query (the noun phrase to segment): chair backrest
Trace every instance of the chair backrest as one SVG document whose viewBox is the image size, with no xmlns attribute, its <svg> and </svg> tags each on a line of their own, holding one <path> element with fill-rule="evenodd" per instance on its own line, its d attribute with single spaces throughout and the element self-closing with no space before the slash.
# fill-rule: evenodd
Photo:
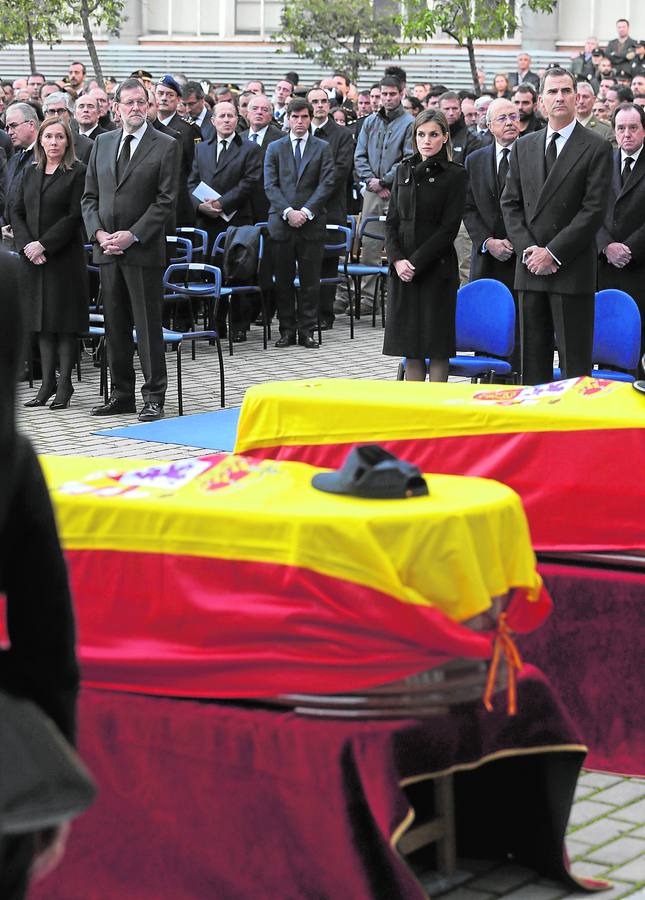
<svg viewBox="0 0 645 900">
<path fill-rule="evenodd" d="M 216 236 L 211 252 L 211 260 L 223 269 L 223 264 L 224 260 L 226 239 L 231 229 L 228 228 Z M 257 251 L 257 257 L 255 267 L 255 278 L 258 277 L 263 257 L 264 249 L 264 236 L 261 229 Z M 251 226 L 241 226 L 244 227 L 251 227 L 257 229 L 263 224 L 261 223 Z M 253 282 L 253 277 L 244 280 L 249 282 Z"/>
<path fill-rule="evenodd" d="M 326 229 L 326 235 L 324 247 L 324 253 L 329 256 L 336 255 L 347 255 L 351 252 L 352 236 L 352 230 L 347 226 L 332 224 L 327 224 Z"/>
<path fill-rule="evenodd" d="M 202 260 L 206 257 L 208 241 L 208 236 L 205 230 L 194 227 L 185 226 L 176 228 L 176 234 L 190 240 L 192 246 L 193 258 L 200 254 Z"/>
<path fill-rule="evenodd" d="M 459 290 L 457 296 L 456 325 L 456 337 L 457 349 L 461 351 L 475 351 L 506 358 L 510 356 L 514 347 L 515 317 L 515 307 L 511 291 L 502 283 L 493 279 L 479 279 L 462 286 Z"/>
<path fill-rule="evenodd" d="M 166 235 L 166 247 L 169 263 L 190 263 L 192 260 L 193 245 L 189 239 L 177 236 L 170 236 Z"/>
<path fill-rule="evenodd" d="M 383 240 L 383 231 L 379 231 L 373 228 L 375 222 L 385 223 L 386 219 L 386 215 L 381 215 L 379 216 L 369 216 L 362 218 L 359 231 L 359 237 L 361 240 L 365 237 L 371 238 L 377 240 Z"/>
<path fill-rule="evenodd" d="M 593 363 L 601 367 L 609 366 L 628 371 L 635 370 L 638 364 L 641 333 L 641 318 L 637 304 L 629 294 L 616 289 L 607 289 L 597 292 L 595 299 L 594 338 L 593 347 Z"/>
<path fill-rule="evenodd" d="M 213 292 L 213 297 L 219 297 L 221 288 L 221 271 L 218 267 L 204 263 L 176 263 L 167 267 L 163 277 L 163 285 L 166 290 L 172 291 L 179 286 L 190 288 L 189 277 L 191 273 L 201 273 L 204 280 L 212 282 Z"/>
</svg>

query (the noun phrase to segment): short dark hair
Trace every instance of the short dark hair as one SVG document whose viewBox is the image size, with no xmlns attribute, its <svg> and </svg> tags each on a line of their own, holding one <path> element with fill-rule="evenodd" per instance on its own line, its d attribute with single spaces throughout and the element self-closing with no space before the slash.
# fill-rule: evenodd
<svg viewBox="0 0 645 900">
<path fill-rule="evenodd" d="M 424 109 L 423 105 L 419 99 L 414 96 L 405 96 L 403 103 L 408 102 L 412 106 L 414 110 L 418 112 Z"/>
<path fill-rule="evenodd" d="M 120 101 L 121 94 L 123 90 L 140 89 L 146 92 L 140 80 L 136 78 L 128 77 L 119 83 L 115 91 L 115 99 L 118 104 Z"/>
<path fill-rule="evenodd" d="M 400 93 L 402 90 L 402 86 L 401 82 L 397 77 L 390 75 L 386 75 L 379 81 L 379 87 L 395 87 Z"/>
<path fill-rule="evenodd" d="M 524 82 L 518 85 L 514 93 L 530 93 L 532 98 L 533 102 L 537 102 L 537 92 L 532 84 Z"/>
<path fill-rule="evenodd" d="M 454 100 L 459 101 L 459 95 L 454 91 L 446 91 L 440 94 L 438 98 L 440 103 L 445 100 Z"/>
<path fill-rule="evenodd" d="M 633 101 L 634 97 L 633 91 L 628 87 L 624 86 L 620 86 L 616 88 L 616 92 L 619 103 L 630 103 Z"/>
<path fill-rule="evenodd" d="M 203 99 L 205 95 L 202 87 L 200 83 L 195 81 L 189 81 L 183 86 L 182 93 L 182 98 L 185 99 L 194 93 L 197 100 Z"/>
<path fill-rule="evenodd" d="M 623 22 L 625 22 L 629 27 L 630 23 L 629 20 L 623 17 L 622 17 L 618 19 L 617 19 L 615 24 L 617 25 L 618 23 Z"/>
<path fill-rule="evenodd" d="M 402 85 L 407 83 L 407 74 L 405 70 L 399 66 L 393 65 L 385 68 L 384 72 L 385 76 L 391 76 L 397 78 Z"/>
<path fill-rule="evenodd" d="M 469 99 L 474 101 L 478 97 L 474 92 L 464 89 L 458 90 L 458 97 L 461 102 L 465 99 Z"/>
<path fill-rule="evenodd" d="M 611 125 L 614 130 L 615 126 L 616 117 L 619 112 L 633 110 L 637 111 L 643 127 L 645 130 L 645 109 L 640 105 L 632 103 L 622 103 L 613 111 L 611 119 Z"/>
<path fill-rule="evenodd" d="M 565 76 L 571 79 L 573 90 L 576 91 L 576 83 L 575 78 L 571 71 L 560 66 L 552 66 L 546 70 L 541 80 L 539 93 L 543 95 L 547 77 L 561 77 Z"/>
<path fill-rule="evenodd" d="M 363 90 L 359 91 L 358 96 L 370 97 L 370 95 L 371 91 L 366 89 L 367 90 Z"/>
<path fill-rule="evenodd" d="M 349 76 L 346 72 L 338 70 L 340 71 L 334 71 L 332 77 L 342 77 L 348 87 L 350 84 L 350 80 Z"/>
<path fill-rule="evenodd" d="M 39 77 L 43 79 L 44 82 L 46 79 L 46 77 L 43 73 L 39 72 L 32 72 L 28 77 L 28 79 L 35 76 L 35 77 Z"/>
<path fill-rule="evenodd" d="M 70 62 L 68 68 L 72 66 L 81 66 L 84 75 L 86 72 L 86 67 L 84 63 L 78 60 L 73 60 L 75 61 Z"/>
<path fill-rule="evenodd" d="M 379 82 L 372 84 L 369 90 L 371 92 L 372 90 L 379 89 L 380 91 L 380 86 L 381 86 L 380 82 Z"/>
<path fill-rule="evenodd" d="M 294 87 L 299 85 L 299 74 L 294 71 L 288 71 L 282 80 L 289 81 Z"/>
<path fill-rule="evenodd" d="M 310 116 L 313 117 L 313 105 L 307 100 L 300 97 L 296 97 L 289 101 L 286 112 L 288 118 L 292 113 L 307 110 Z"/>
</svg>

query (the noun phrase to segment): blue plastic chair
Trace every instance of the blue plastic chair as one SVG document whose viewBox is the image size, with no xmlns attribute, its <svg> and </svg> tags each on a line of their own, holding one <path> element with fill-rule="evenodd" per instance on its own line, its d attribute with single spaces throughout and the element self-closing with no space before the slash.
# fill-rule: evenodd
<svg viewBox="0 0 645 900">
<path fill-rule="evenodd" d="M 493 279 L 478 279 L 460 288 L 457 295 L 456 322 L 456 333 L 457 355 L 449 359 L 449 374 L 470 377 L 472 384 L 485 377 L 491 383 L 496 375 L 511 378 L 514 374 L 508 358 L 513 353 L 515 326 L 515 307 L 512 292 L 502 283 Z M 405 372 L 405 360 L 402 360 L 397 374 L 398 380 L 403 380 Z M 475 351 L 473 355 L 463 351 Z"/>
<path fill-rule="evenodd" d="M 591 374 L 595 377 L 631 383 L 636 379 L 632 373 L 637 369 L 639 357 L 641 334 L 641 321 L 640 312 L 634 299 L 627 293 L 617 289 L 606 289 L 595 293 L 594 334 L 592 357 L 593 368 Z M 554 381 L 563 378 L 560 367 L 554 367 Z"/>
<path fill-rule="evenodd" d="M 176 228 L 176 235 L 190 241 L 192 249 L 192 259 L 187 261 L 204 262 L 206 257 L 208 242 L 208 235 L 206 231 L 195 227 L 184 226 Z"/>
<path fill-rule="evenodd" d="M 347 272 L 352 242 L 352 232 L 350 227 L 333 224 L 326 224 L 327 233 L 323 253 L 323 257 L 339 257 L 338 275 L 330 277 L 320 277 L 320 284 L 339 284 L 344 281 L 351 291 L 349 272 Z M 350 339 L 354 339 L 354 317 L 351 302 L 349 307 L 350 325 Z M 318 316 L 318 335 L 319 343 L 322 343 L 322 335 L 320 323 L 320 316 Z M 297 273 L 293 283 L 296 290 L 300 289 L 300 280 Z"/>
<path fill-rule="evenodd" d="M 166 245 L 167 259 L 169 264 L 182 263 L 190 263 L 192 260 L 192 253 L 193 247 L 191 241 L 185 237 L 166 235 Z"/>
<path fill-rule="evenodd" d="M 232 315 L 231 305 L 234 297 L 243 294 L 255 293 L 259 295 L 263 319 L 263 346 L 266 351 L 268 344 L 267 336 L 268 332 L 266 309 L 264 294 L 261 284 L 260 273 L 264 250 L 264 236 L 261 229 L 255 281 L 245 285 L 226 285 L 221 288 L 221 298 L 229 298 L 228 317 L 228 331 L 229 355 L 233 356 L 232 327 L 231 329 Z M 224 246 L 228 229 L 217 235 L 211 251 L 211 258 L 214 264 L 222 267 L 224 255 Z M 264 223 L 254 226 L 262 229 Z"/>
<path fill-rule="evenodd" d="M 225 386 L 223 360 L 220 337 L 215 324 L 221 289 L 221 272 L 219 268 L 205 263 L 181 263 L 170 265 L 166 270 L 163 277 L 164 295 L 165 300 L 173 301 L 180 297 L 200 300 L 207 304 L 207 326 L 202 330 L 194 330 L 194 324 L 188 332 L 172 332 L 180 335 L 184 339 L 192 342 L 192 358 L 195 359 L 195 343 L 199 340 L 206 340 L 215 344 L 218 356 L 220 380 L 220 406 L 225 407 Z M 189 277 L 195 273 L 204 278 L 202 282 L 190 282 Z"/>
<path fill-rule="evenodd" d="M 372 308 L 372 328 L 376 323 L 376 298 L 380 289 L 382 326 L 385 327 L 385 286 L 389 271 L 389 265 L 368 265 L 353 261 L 348 264 L 344 273 L 350 277 L 354 285 L 355 305 L 355 316 L 360 319 L 361 287 L 361 279 L 369 275 L 377 275 Z M 361 244 L 364 237 L 379 240 L 383 240 L 383 234 L 374 230 L 372 226 L 376 222 L 384 223 L 387 218 L 383 216 L 368 216 L 361 220 L 359 231 L 359 237 Z"/>
</svg>

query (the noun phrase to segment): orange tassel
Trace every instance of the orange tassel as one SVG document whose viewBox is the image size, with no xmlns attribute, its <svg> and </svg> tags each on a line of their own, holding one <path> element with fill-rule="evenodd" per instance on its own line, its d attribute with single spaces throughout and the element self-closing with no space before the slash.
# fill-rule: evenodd
<svg viewBox="0 0 645 900">
<path fill-rule="evenodd" d="M 497 631 L 494 644 L 492 661 L 490 666 L 483 700 L 485 707 L 490 713 L 493 709 L 492 699 L 495 689 L 500 661 L 503 653 L 505 657 L 508 669 L 507 702 L 507 711 L 509 715 L 515 715 L 517 711 L 517 674 L 524 666 L 518 650 L 513 640 L 511 631 L 507 623 L 506 613 L 502 613 L 499 618 Z"/>
</svg>

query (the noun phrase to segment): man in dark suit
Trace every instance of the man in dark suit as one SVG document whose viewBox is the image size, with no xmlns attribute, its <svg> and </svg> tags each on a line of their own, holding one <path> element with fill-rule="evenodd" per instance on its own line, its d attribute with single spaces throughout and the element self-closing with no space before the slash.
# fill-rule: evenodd
<svg viewBox="0 0 645 900">
<path fill-rule="evenodd" d="M 620 289 L 631 295 L 638 304 L 641 316 L 641 344 L 639 360 L 645 352 L 645 218 L 643 214 L 645 207 L 645 155 L 643 148 L 645 137 L 645 109 L 631 103 L 617 109 L 614 115 L 614 128 L 619 149 L 614 156 L 613 175 L 605 221 L 597 236 L 599 259 L 598 284 L 599 289 L 611 288 Z"/>
<path fill-rule="evenodd" d="M 206 102 L 204 91 L 199 82 L 189 81 L 184 86 L 182 92 L 182 97 L 185 106 L 192 120 L 192 124 L 198 128 L 204 141 L 209 140 L 213 135 L 214 128 L 211 119 L 211 112 L 210 108 Z"/>
<path fill-rule="evenodd" d="M 525 52 L 520 52 L 517 57 L 517 71 L 509 74 L 508 78 L 510 86 L 514 87 L 521 84 L 530 84 L 538 91 L 540 84 L 539 74 L 530 71 L 531 62 L 531 58 L 529 54 Z"/>
<path fill-rule="evenodd" d="M 595 235 L 603 220 L 610 185 L 612 152 L 609 143 L 581 126 L 575 119 L 576 84 L 570 71 L 555 67 L 545 75 L 541 89 L 542 102 L 548 117 L 547 129 L 527 135 L 516 141 L 511 152 L 509 172 L 502 198 L 502 210 L 508 236 L 517 256 L 515 287 L 519 293 L 523 383 L 534 384 L 551 381 L 553 376 L 554 330 L 557 342 L 561 370 L 565 378 L 588 374 L 591 370 L 597 259 Z"/>
<path fill-rule="evenodd" d="M 93 146 L 93 141 L 84 135 L 79 133 L 72 118 L 72 113 L 74 102 L 69 94 L 65 92 L 57 92 L 48 95 L 43 104 L 43 112 L 45 117 L 54 116 L 61 118 L 70 128 L 73 137 L 75 154 L 80 161 L 87 165 Z"/>
<path fill-rule="evenodd" d="M 520 85 L 513 95 L 512 100 L 516 107 L 520 117 L 519 123 L 520 129 L 520 135 L 532 133 L 541 130 L 546 127 L 546 121 L 537 114 L 537 91 L 531 84 L 525 83 Z"/>
<path fill-rule="evenodd" d="M 6 127 L 14 148 L 14 153 L 7 165 L 5 184 L 5 196 L 2 229 L 3 239 L 10 241 L 13 237 L 11 226 L 11 210 L 17 196 L 20 187 L 20 183 L 26 167 L 33 162 L 33 148 L 38 134 L 39 122 L 36 112 L 28 103 L 13 103 L 8 107 L 6 115 Z"/>
<path fill-rule="evenodd" d="M 181 158 L 179 178 L 179 191 L 177 203 L 177 225 L 182 226 L 190 226 L 194 224 L 194 210 L 187 187 L 187 181 L 191 171 L 194 157 L 195 147 L 202 139 L 199 129 L 183 120 L 177 113 L 177 107 L 182 93 L 182 89 L 176 80 L 170 75 L 164 75 L 155 88 L 158 109 L 157 114 L 159 122 L 165 126 L 179 133 L 181 148 Z"/>
<path fill-rule="evenodd" d="M 334 164 L 329 144 L 309 134 L 313 110 L 309 101 L 297 98 L 290 102 L 287 111 L 289 133 L 282 139 L 271 144 L 266 152 L 264 173 L 265 189 L 270 202 L 269 231 L 272 244 L 275 275 L 275 288 L 281 337 L 275 345 L 280 349 L 296 344 L 296 330 L 299 345 L 312 349 L 319 346 L 311 335 L 317 323 L 321 267 L 326 230 L 326 203 L 334 189 Z M 297 313 L 294 285 L 297 262 L 300 281 Z"/>
<path fill-rule="evenodd" d="M 473 152 L 465 161 L 469 176 L 469 186 L 463 220 L 473 244 L 470 274 L 471 281 L 481 278 L 491 278 L 503 282 L 514 294 L 516 309 L 516 337 L 512 363 L 514 370 L 520 372 L 519 317 L 517 303 L 517 295 L 514 291 L 516 259 L 512 244 L 507 235 L 500 204 L 500 198 L 505 185 L 509 165 L 508 160 L 513 145 L 519 135 L 519 114 L 511 101 L 504 99 L 496 99 L 490 105 L 487 113 L 488 127 L 494 138 L 494 143 Z"/>
<path fill-rule="evenodd" d="M 99 123 L 99 108 L 97 100 L 86 94 L 82 94 L 75 102 L 74 107 L 74 117 L 78 126 L 78 132 L 93 141 L 99 134 L 106 133 L 107 129 L 102 128 Z"/>
<path fill-rule="evenodd" d="M 237 112 L 234 104 L 227 102 L 216 103 L 212 117 L 213 135 L 208 141 L 200 143 L 196 148 L 192 170 L 188 180 L 188 187 L 196 215 L 197 226 L 208 231 L 210 250 L 217 235 L 229 228 L 253 224 L 252 194 L 257 190 L 262 170 L 262 153 L 254 143 L 245 140 L 235 131 L 237 123 Z M 246 341 L 246 332 L 250 326 L 250 306 L 241 295 L 235 301 L 232 312 L 232 341 L 239 342 Z M 220 195 L 217 199 L 198 200 L 193 192 L 202 181 Z M 221 317 L 220 328 L 225 323 Z"/>
<path fill-rule="evenodd" d="M 263 166 L 267 149 L 271 143 L 284 137 L 284 132 L 273 123 L 273 107 L 269 98 L 263 94 L 254 94 L 249 101 L 247 112 L 248 113 L 249 129 L 244 135 L 245 139 L 257 145 L 261 150 Z M 267 222 L 269 211 L 269 202 L 264 187 L 264 170 L 262 169 L 261 177 L 257 189 L 253 191 L 251 198 L 253 209 L 253 222 Z"/>
<path fill-rule="evenodd" d="M 334 189 L 326 204 L 328 224 L 347 225 L 347 198 L 348 180 L 353 169 L 354 151 L 355 147 L 353 138 L 348 128 L 337 125 L 330 114 L 330 102 L 327 92 L 321 88 L 312 88 L 306 97 L 313 107 L 312 135 L 328 142 L 331 150 L 334 164 Z M 334 303 L 337 284 L 327 284 L 320 287 L 320 323 L 322 331 L 333 328 L 334 317 Z M 323 259 L 321 273 L 321 277 L 328 278 L 338 277 L 338 256 L 330 256 Z"/>
<path fill-rule="evenodd" d="M 110 103 L 106 91 L 97 87 L 88 92 L 88 96 L 96 100 L 99 108 L 99 124 L 103 129 L 108 131 L 113 130 L 117 127 L 110 114 Z"/>
<path fill-rule="evenodd" d="M 82 208 L 87 233 L 93 245 L 93 261 L 100 266 L 113 393 L 107 403 L 92 410 L 93 415 L 104 416 L 135 411 L 135 375 L 132 360 L 134 350 L 132 328 L 136 326 L 139 354 L 145 381 L 142 390 L 144 405 L 138 417 L 144 422 L 162 418 L 167 380 L 162 332 L 163 272 L 165 261 L 165 226 L 176 201 L 177 181 L 176 171 L 181 157 L 178 142 L 150 127 L 146 118 L 148 103 L 146 92 L 138 80 L 130 78 L 117 87 L 116 99 L 123 128 L 99 136 L 94 143 L 87 173 Z"/>
</svg>

